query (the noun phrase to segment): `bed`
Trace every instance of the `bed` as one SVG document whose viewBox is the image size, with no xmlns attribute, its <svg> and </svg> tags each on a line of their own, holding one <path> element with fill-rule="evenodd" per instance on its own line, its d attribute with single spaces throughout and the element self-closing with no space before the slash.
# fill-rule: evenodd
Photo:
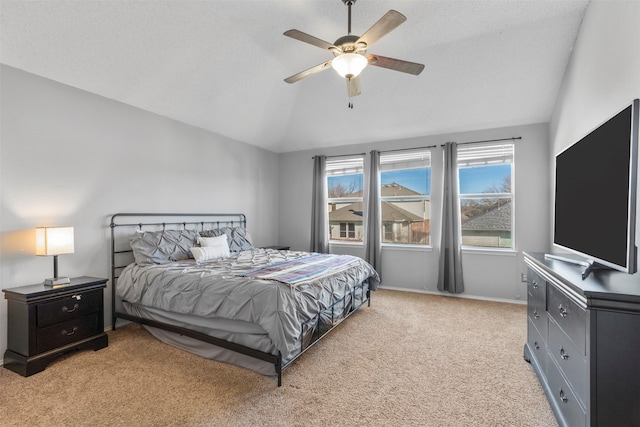
<svg viewBox="0 0 640 427">
<path fill-rule="evenodd" d="M 241 366 L 265 375 L 277 376 L 278 387 L 282 385 L 282 373 L 293 361 L 364 304 L 371 305 L 371 292 L 379 283 L 379 276 L 368 263 L 357 257 L 255 247 L 248 232 L 246 216 L 242 214 L 121 213 L 111 216 L 112 324 L 115 330 L 119 319 L 140 323 L 155 337 L 166 343 L 205 357 Z"/>
</svg>

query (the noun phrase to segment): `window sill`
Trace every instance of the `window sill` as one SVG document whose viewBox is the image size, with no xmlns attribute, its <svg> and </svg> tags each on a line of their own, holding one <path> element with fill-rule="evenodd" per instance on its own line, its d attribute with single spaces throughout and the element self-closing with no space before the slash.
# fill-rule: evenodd
<svg viewBox="0 0 640 427">
<path fill-rule="evenodd" d="M 334 241 L 330 241 L 328 246 L 332 246 L 349 247 L 360 248 L 364 247 L 364 242 L 350 242 Z"/>
<path fill-rule="evenodd" d="M 482 248 L 462 247 L 462 254 L 484 255 L 499 256 L 511 256 L 515 257 L 518 253 L 518 251 L 513 249 L 498 249 Z"/>
<path fill-rule="evenodd" d="M 383 243 L 381 248 L 385 251 L 389 250 L 394 251 L 408 251 L 427 252 L 431 252 L 433 249 L 433 247 L 429 245 L 423 245 L 401 244 L 387 244 Z"/>
</svg>

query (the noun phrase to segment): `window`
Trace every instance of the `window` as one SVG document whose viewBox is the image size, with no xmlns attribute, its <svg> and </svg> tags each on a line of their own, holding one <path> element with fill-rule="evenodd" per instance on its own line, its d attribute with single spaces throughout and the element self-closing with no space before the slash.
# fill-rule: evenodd
<svg viewBox="0 0 640 427">
<path fill-rule="evenodd" d="M 353 223 L 340 223 L 340 238 L 345 239 L 355 239 L 355 224 Z"/>
<path fill-rule="evenodd" d="M 512 183 L 513 169 L 514 147 L 513 143 L 502 143 L 500 144 L 471 144 L 458 146 L 458 163 L 462 245 L 471 247 L 494 248 L 513 248 L 513 187 Z"/>
<path fill-rule="evenodd" d="M 380 202 L 382 228 L 381 235 L 383 243 L 430 245 L 430 194 L 431 178 L 430 149 L 417 149 L 380 153 L 380 171 L 381 175 Z"/>
<path fill-rule="evenodd" d="M 326 166 L 329 227 L 330 241 L 363 242 L 364 233 L 363 212 L 363 171 L 364 155 L 327 159 Z"/>
</svg>

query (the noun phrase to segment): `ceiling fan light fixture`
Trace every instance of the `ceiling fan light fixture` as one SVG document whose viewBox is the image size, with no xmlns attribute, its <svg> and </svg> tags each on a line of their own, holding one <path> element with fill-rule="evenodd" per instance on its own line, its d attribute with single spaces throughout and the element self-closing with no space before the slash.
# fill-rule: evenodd
<svg viewBox="0 0 640 427">
<path fill-rule="evenodd" d="M 344 78 L 350 79 L 358 76 L 368 63 L 367 59 L 363 55 L 355 53 L 344 53 L 334 58 L 332 62 L 332 66 L 338 73 L 338 74 Z"/>
</svg>

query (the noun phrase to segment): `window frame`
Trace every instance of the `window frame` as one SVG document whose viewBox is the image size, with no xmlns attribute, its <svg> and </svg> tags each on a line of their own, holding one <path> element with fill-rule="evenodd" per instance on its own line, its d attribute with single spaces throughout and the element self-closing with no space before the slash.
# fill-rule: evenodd
<svg viewBox="0 0 640 427">
<path fill-rule="evenodd" d="M 423 221 L 428 221 L 431 225 L 431 187 L 432 181 L 431 177 L 432 167 L 431 159 L 432 155 L 431 151 L 431 147 L 427 148 L 422 148 L 408 149 L 385 151 L 380 154 L 379 181 L 380 188 L 378 189 L 379 199 L 378 209 L 382 212 L 382 203 L 387 202 L 392 204 L 406 202 L 422 202 L 429 208 L 424 208 L 427 212 Z M 389 184 L 383 184 L 382 179 L 383 172 L 414 170 L 417 169 L 427 169 L 427 194 L 410 195 L 400 196 L 382 196 L 382 187 Z M 427 243 L 405 242 L 398 241 L 396 242 L 385 241 L 387 232 L 384 227 L 385 221 L 381 216 L 380 233 L 381 246 L 431 248 L 431 234 L 429 230 Z M 399 165 L 399 167 L 392 167 L 393 163 Z M 411 191 L 417 191 L 407 187 Z"/>
<path fill-rule="evenodd" d="M 458 183 L 458 206 L 460 217 L 460 241 L 462 249 L 466 251 L 480 251 L 495 252 L 516 251 L 516 236 L 515 203 L 516 196 L 515 191 L 515 145 L 514 141 L 507 142 L 501 141 L 502 142 L 482 143 L 475 143 L 474 147 L 458 149 L 458 161 L 460 156 L 460 151 L 466 152 L 474 150 L 485 157 L 466 157 L 463 167 L 457 163 Z M 486 246 L 463 244 L 462 200 L 480 200 L 484 199 L 504 199 L 509 200 L 511 212 L 510 215 L 510 246 Z M 498 165 L 501 164 L 510 164 L 510 192 L 461 193 L 462 181 L 460 178 L 460 170 L 485 166 Z M 510 157 L 503 154 L 487 154 L 492 150 L 500 151 L 501 147 L 503 151 L 510 151 Z"/>
<path fill-rule="evenodd" d="M 365 213 L 364 198 L 365 175 L 364 172 L 364 154 L 357 155 L 337 156 L 333 159 L 327 157 L 325 169 L 326 179 L 327 220 L 328 241 L 330 245 L 340 244 L 348 244 L 352 245 L 363 246 L 365 237 L 364 222 Z M 332 222 L 330 216 L 331 211 L 329 207 L 333 204 L 338 205 L 346 205 L 342 207 L 345 207 L 356 203 L 361 203 L 362 207 L 362 220 L 361 227 L 362 231 L 360 239 L 357 238 L 357 223 L 341 220 L 334 221 L 334 226 L 338 227 L 337 234 L 338 238 L 332 236 Z M 345 176 L 347 175 L 361 175 L 360 189 L 351 195 L 351 197 L 329 197 L 330 188 L 329 179 L 333 176 Z M 340 237 L 342 233 L 342 224 L 347 224 L 347 236 L 349 235 L 348 224 L 353 224 L 354 232 L 354 238 L 346 237 Z M 358 196 L 353 194 L 361 194 Z"/>
</svg>

